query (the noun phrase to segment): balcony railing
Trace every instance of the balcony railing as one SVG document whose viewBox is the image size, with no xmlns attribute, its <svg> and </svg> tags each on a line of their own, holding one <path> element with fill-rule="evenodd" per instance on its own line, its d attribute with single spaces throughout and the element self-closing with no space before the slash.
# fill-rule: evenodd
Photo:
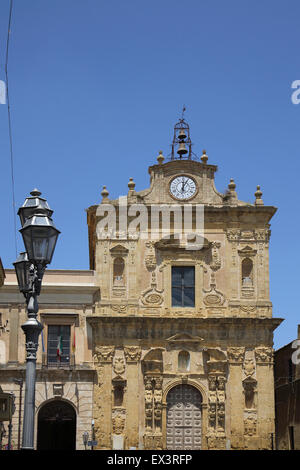
<svg viewBox="0 0 300 470">
<path fill-rule="evenodd" d="M 61 369 L 65 369 L 67 368 L 71 369 L 75 368 L 75 354 L 71 354 L 69 360 L 64 359 L 62 360 L 57 359 L 57 361 L 49 360 L 47 353 L 42 353 L 42 368 Z"/>
</svg>

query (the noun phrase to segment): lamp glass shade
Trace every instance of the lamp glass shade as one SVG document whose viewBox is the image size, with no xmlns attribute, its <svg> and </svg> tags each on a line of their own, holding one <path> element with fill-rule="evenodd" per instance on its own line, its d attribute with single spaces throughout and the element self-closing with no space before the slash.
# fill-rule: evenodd
<svg viewBox="0 0 300 470">
<path fill-rule="evenodd" d="M 21 252 L 23 253 L 20 253 L 15 263 L 13 263 L 15 268 L 18 283 L 19 287 L 19 290 L 24 293 L 29 292 L 31 288 L 30 277 L 30 267 L 32 263 L 28 260 L 28 257 L 26 252 Z"/>
<path fill-rule="evenodd" d="M 34 263 L 40 263 L 45 265 L 51 263 L 58 236 L 60 232 L 56 229 L 51 218 L 43 214 L 35 214 L 28 218 L 20 231 L 22 235 L 25 247 L 28 255 L 28 259 Z"/>
<path fill-rule="evenodd" d="M 53 212 L 50 208 L 46 199 L 40 197 L 41 193 L 35 189 L 30 193 L 31 197 L 27 197 L 22 207 L 19 208 L 18 213 L 22 227 L 23 227 L 27 219 L 35 213 L 43 213 L 49 217 L 52 217 Z"/>
</svg>

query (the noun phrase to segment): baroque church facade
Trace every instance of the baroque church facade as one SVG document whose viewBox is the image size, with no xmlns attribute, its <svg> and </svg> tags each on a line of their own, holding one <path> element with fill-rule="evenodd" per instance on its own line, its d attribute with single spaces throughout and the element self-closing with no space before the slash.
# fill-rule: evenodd
<svg viewBox="0 0 300 470">
<path fill-rule="evenodd" d="M 129 179 L 127 196 L 113 201 L 104 186 L 101 203 L 87 208 L 90 262 L 90 271 L 46 271 L 39 301 L 41 321 L 44 325 L 43 341 L 38 354 L 36 406 L 36 448 L 47 448 L 51 432 L 75 435 L 68 448 L 83 449 L 82 434 L 92 429 L 96 449 L 170 449 L 190 450 L 223 449 L 271 449 L 275 431 L 273 360 L 273 332 L 282 320 L 272 316 L 272 305 L 269 295 L 269 253 L 270 221 L 277 208 L 264 205 L 259 186 L 252 204 L 238 200 L 235 183 L 231 179 L 226 194 L 218 192 L 213 181 L 217 166 L 208 163 L 206 152 L 199 158 L 193 155 L 188 125 L 183 118 L 175 125 L 171 157 L 168 161 L 160 151 L 156 164 L 149 167 L 150 187 L 137 193 L 133 179 Z M 24 303 L 18 291 L 13 270 L 6 270 L 6 280 L 0 291 L 0 305 L 2 313 L 2 329 L 0 333 L 0 368 L 2 389 L 16 394 L 16 409 L 13 436 L 17 440 L 17 416 L 22 407 L 22 395 L 13 379 L 24 376 L 25 347 L 20 325 L 25 319 Z M 55 342 L 58 335 L 63 335 L 63 362 L 55 357 Z"/>
</svg>

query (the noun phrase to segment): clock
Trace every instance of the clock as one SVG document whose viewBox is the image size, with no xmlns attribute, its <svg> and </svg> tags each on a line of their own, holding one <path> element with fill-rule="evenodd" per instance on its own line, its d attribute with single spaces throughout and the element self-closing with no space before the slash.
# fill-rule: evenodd
<svg viewBox="0 0 300 470">
<path fill-rule="evenodd" d="M 178 200 L 188 200 L 195 196 L 197 192 L 197 187 L 196 183 L 194 179 L 186 175 L 179 175 L 172 179 L 170 183 L 170 192 L 172 196 Z"/>
</svg>

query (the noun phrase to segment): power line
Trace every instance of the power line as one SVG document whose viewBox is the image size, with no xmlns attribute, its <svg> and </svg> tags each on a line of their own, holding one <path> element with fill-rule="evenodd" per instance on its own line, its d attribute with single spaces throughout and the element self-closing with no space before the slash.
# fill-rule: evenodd
<svg viewBox="0 0 300 470">
<path fill-rule="evenodd" d="M 11 28 L 11 23 L 13 4 L 13 0 L 10 0 L 10 4 L 9 15 L 7 36 L 6 47 L 6 59 L 5 64 L 6 86 L 7 105 L 8 113 L 8 121 L 9 133 L 10 151 L 11 173 L 12 189 L 13 209 L 14 231 L 16 256 L 17 258 L 17 240 L 16 231 L 17 233 L 16 224 L 16 218 L 15 195 L 14 171 L 13 150 L 12 132 L 11 119 L 10 106 L 9 95 L 9 91 L 8 68 L 9 44 Z"/>
</svg>

